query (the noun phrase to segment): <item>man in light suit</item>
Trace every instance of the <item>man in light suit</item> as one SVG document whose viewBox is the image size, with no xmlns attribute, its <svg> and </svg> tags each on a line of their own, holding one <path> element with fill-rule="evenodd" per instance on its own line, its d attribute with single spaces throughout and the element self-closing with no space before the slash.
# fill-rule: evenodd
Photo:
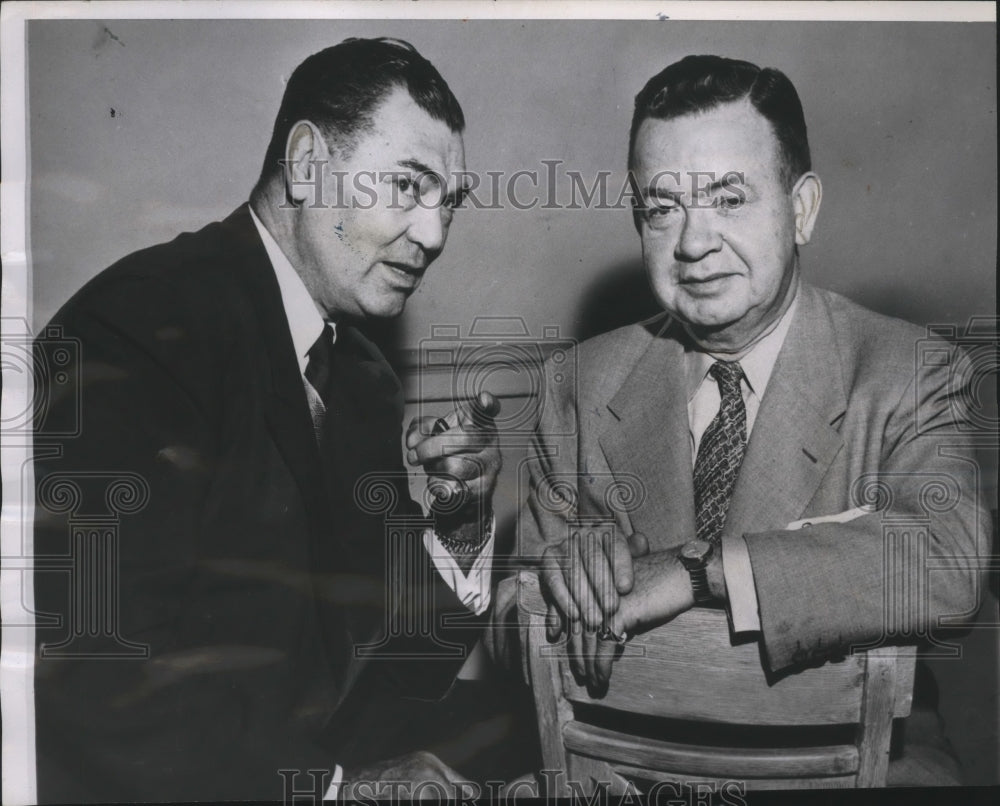
<svg viewBox="0 0 1000 806">
<path fill-rule="evenodd" d="M 297 793 L 336 796 L 338 781 L 452 782 L 457 774 L 435 758 L 405 744 L 386 721 L 400 695 L 440 698 L 450 687 L 487 607 L 492 538 L 490 501 L 500 462 L 490 396 L 432 423 L 422 418 L 407 433 L 408 462 L 423 465 L 444 491 L 432 520 L 411 500 L 401 454 L 402 396 L 398 380 L 364 330 L 372 321 L 398 315 L 445 243 L 464 167 L 461 107 L 437 70 L 406 43 L 395 40 L 349 40 L 307 58 L 289 78 L 262 171 L 249 201 L 223 221 L 126 257 L 91 281 L 67 303 L 51 322 L 60 339 L 78 343 L 81 355 L 68 384 L 80 394 L 54 398 L 36 440 L 37 519 L 35 532 L 37 636 L 36 693 L 38 789 L 40 802 L 281 800 Z M 403 518 L 402 543 L 390 554 L 387 517 Z M 427 629 L 392 631 L 399 610 Z"/>
<path fill-rule="evenodd" d="M 798 249 L 808 243 L 818 216 L 823 190 L 811 166 L 803 112 L 792 83 L 778 71 L 711 55 L 677 61 L 650 80 L 636 98 L 629 155 L 637 199 L 635 219 L 650 285 L 666 313 L 582 343 L 568 369 L 577 372 L 544 399 L 533 459 L 529 503 L 521 518 L 521 553 L 541 557 L 542 583 L 550 601 L 549 638 L 567 629 L 575 672 L 599 690 L 612 675 L 617 646 L 632 631 L 668 620 L 694 605 L 725 606 L 736 637 L 759 639 L 765 664 L 772 671 L 790 671 L 896 635 L 925 638 L 943 616 L 966 618 L 977 610 L 979 581 L 971 558 L 985 553 L 986 516 L 977 495 L 977 466 L 969 450 L 953 443 L 966 423 L 964 391 L 949 374 L 950 345 L 940 343 L 946 360 L 924 367 L 916 360 L 920 329 L 874 313 L 803 280 Z M 891 546 L 884 537 L 883 520 L 895 516 L 929 518 L 926 545 Z M 613 519 L 623 539 L 608 544 L 575 528 L 574 520 Z M 909 590 L 913 598 L 895 612 L 884 609 L 888 590 Z M 925 576 L 930 564 L 949 561 L 956 570 Z"/>
</svg>

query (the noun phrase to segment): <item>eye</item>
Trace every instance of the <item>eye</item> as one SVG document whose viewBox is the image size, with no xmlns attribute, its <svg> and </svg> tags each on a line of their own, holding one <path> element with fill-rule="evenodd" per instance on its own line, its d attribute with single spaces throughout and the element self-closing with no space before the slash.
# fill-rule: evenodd
<svg viewBox="0 0 1000 806">
<path fill-rule="evenodd" d="M 719 203 L 718 205 L 721 209 L 730 211 L 738 209 L 745 205 L 746 201 L 746 194 L 744 190 L 738 187 L 728 187 L 725 191 L 719 198 Z"/>
<path fill-rule="evenodd" d="M 654 228 L 662 228 L 668 226 L 675 218 L 676 213 L 680 209 L 680 205 L 669 201 L 659 200 L 650 203 L 645 209 L 643 215 L 648 225 Z"/>
<path fill-rule="evenodd" d="M 417 183 L 411 178 L 406 176 L 398 175 L 395 179 L 396 186 L 400 193 L 410 196 L 414 196 L 417 189 Z"/>
<path fill-rule="evenodd" d="M 416 203 L 420 191 L 418 180 L 408 173 L 392 172 L 384 175 L 383 180 L 388 186 L 390 191 L 389 207 L 410 210 Z"/>
</svg>

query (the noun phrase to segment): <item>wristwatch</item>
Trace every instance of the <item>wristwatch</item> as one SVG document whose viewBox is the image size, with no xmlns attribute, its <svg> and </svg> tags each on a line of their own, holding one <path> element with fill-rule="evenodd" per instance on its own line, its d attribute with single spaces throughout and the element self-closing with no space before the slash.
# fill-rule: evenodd
<svg viewBox="0 0 1000 806">
<path fill-rule="evenodd" d="M 694 539 L 685 544 L 682 548 L 680 554 L 680 560 L 689 573 L 694 594 L 695 605 L 707 603 L 712 600 L 707 578 L 706 567 L 714 552 L 714 545 L 706 541 Z"/>
</svg>

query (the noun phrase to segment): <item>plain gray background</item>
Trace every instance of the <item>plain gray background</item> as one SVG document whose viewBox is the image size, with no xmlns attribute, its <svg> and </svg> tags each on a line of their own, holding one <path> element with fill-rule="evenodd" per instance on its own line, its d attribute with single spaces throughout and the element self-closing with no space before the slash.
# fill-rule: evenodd
<svg viewBox="0 0 1000 806">
<path fill-rule="evenodd" d="M 824 181 L 824 201 L 814 239 L 802 254 L 806 278 L 918 323 L 964 321 L 969 315 L 994 313 L 996 240 L 995 26 L 991 24 L 470 21 L 257 22 L 189 21 L 34 21 L 29 26 L 31 225 L 35 328 L 44 323 L 82 282 L 126 253 L 220 218 L 245 200 L 258 174 L 286 77 L 305 56 L 349 36 L 389 35 L 409 39 L 444 75 L 465 109 L 467 162 L 472 171 L 545 170 L 541 160 L 562 159 L 562 170 L 613 171 L 619 187 L 624 175 L 632 98 L 648 78 L 670 62 L 690 53 L 717 53 L 780 68 L 795 82 L 805 109 L 815 168 Z M 446 249 L 407 308 L 403 341 L 414 346 L 435 323 L 466 324 L 474 313 L 522 316 L 533 333 L 552 324 L 571 337 L 589 333 L 616 283 L 634 282 L 639 243 L 627 210 L 460 210 Z"/>
<path fill-rule="evenodd" d="M 349 36 L 394 36 L 410 40 L 444 75 L 465 109 L 467 164 L 471 171 L 544 170 L 543 160 L 562 160 L 561 171 L 613 171 L 615 189 L 623 181 L 632 98 L 646 80 L 668 63 L 690 53 L 717 53 L 780 68 L 796 83 L 806 114 L 815 169 L 825 182 L 823 204 L 813 242 L 802 251 L 805 278 L 844 293 L 874 309 L 922 324 L 965 322 L 996 313 L 996 36 L 994 24 L 897 23 L 474 21 L 167 21 L 34 21 L 29 24 L 30 227 L 33 327 L 37 331 L 81 284 L 121 256 L 225 216 L 246 199 L 259 171 L 286 77 L 305 56 Z M 437 324 L 469 325 L 475 316 L 521 316 L 533 335 L 554 324 L 563 337 L 584 337 L 656 310 L 641 271 L 638 242 L 628 210 L 514 210 L 458 211 L 446 250 L 409 304 L 398 331 L 403 347 L 416 347 Z M 997 782 L 997 692 L 996 629 L 978 630 L 965 640 L 963 660 L 936 662 L 943 712 L 972 783 Z M 996 453 L 983 466 L 987 492 L 996 507 Z"/>
</svg>

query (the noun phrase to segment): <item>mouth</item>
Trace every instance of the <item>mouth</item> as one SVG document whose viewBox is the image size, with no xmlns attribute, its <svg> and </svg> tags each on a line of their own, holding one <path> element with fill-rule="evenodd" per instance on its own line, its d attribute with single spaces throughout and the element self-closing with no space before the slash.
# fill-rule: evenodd
<svg viewBox="0 0 1000 806">
<path fill-rule="evenodd" d="M 692 293 L 699 294 L 706 294 L 711 293 L 717 290 L 729 279 L 736 276 L 734 273 L 717 273 L 702 277 L 692 277 L 681 279 L 680 284 Z"/>
<path fill-rule="evenodd" d="M 390 261 L 382 261 L 382 264 L 388 268 L 391 276 L 397 279 L 402 283 L 410 287 L 415 287 L 422 277 L 426 270 L 426 266 L 418 264 Z"/>
</svg>

